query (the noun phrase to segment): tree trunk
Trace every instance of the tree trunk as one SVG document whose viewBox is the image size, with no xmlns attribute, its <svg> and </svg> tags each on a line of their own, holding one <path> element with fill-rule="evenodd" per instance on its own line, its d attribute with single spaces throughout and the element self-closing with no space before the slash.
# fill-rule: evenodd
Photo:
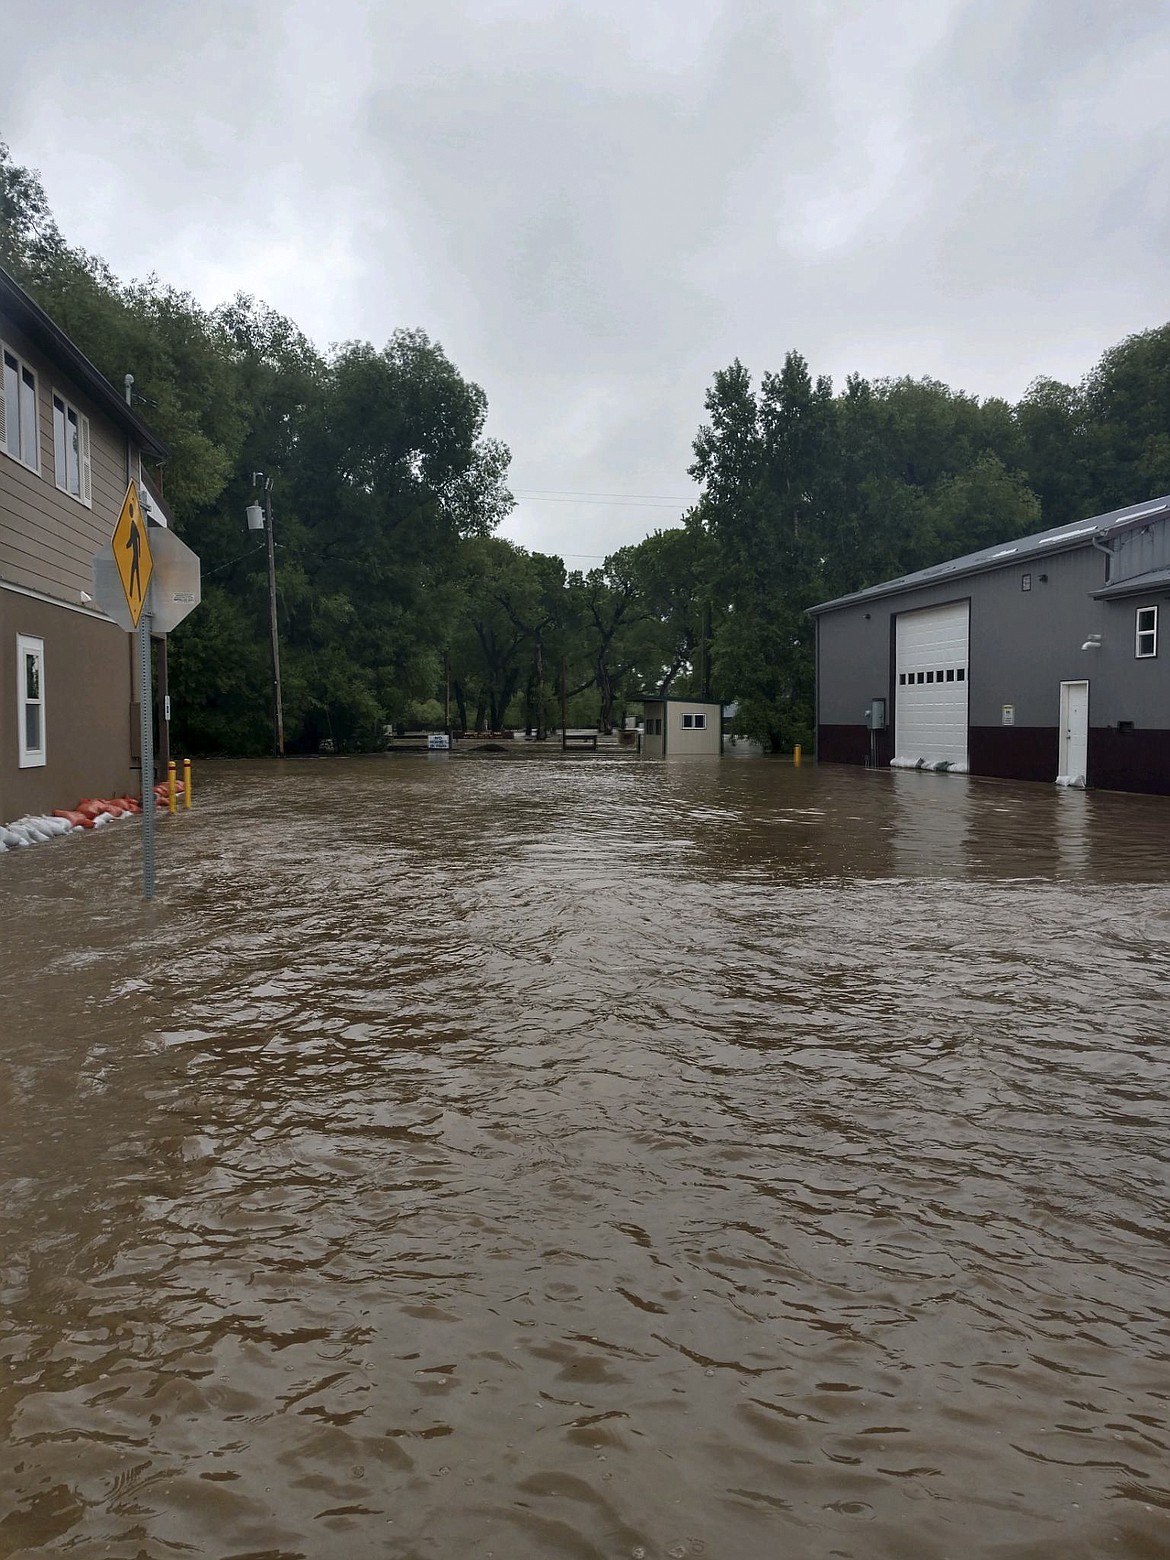
<svg viewBox="0 0 1170 1560">
<path fill-rule="evenodd" d="M 536 687 L 536 739 L 543 741 L 546 735 L 545 726 L 545 704 L 543 648 L 541 629 L 537 629 L 534 638 L 534 671 Z"/>
<path fill-rule="evenodd" d="M 612 729 L 612 714 L 614 698 L 614 688 L 607 666 L 599 661 L 597 669 L 597 685 L 600 695 L 599 728 L 608 735 Z"/>
</svg>

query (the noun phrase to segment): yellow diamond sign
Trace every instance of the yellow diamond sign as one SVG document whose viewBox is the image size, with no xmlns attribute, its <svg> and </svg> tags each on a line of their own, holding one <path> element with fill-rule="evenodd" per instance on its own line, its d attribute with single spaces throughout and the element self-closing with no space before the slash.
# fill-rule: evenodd
<svg viewBox="0 0 1170 1560">
<path fill-rule="evenodd" d="M 136 483 L 130 482 L 111 541 L 115 562 L 133 625 L 137 628 L 145 602 L 153 568 L 153 560 L 147 532 L 147 523 L 139 502 Z"/>
</svg>

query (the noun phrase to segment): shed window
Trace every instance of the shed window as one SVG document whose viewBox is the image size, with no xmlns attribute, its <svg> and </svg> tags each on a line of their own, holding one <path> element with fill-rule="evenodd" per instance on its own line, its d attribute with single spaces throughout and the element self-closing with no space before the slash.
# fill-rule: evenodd
<svg viewBox="0 0 1170 1560">
<path fill-rule="evenodd" d="M 0 385 L 0 447 L 17 460 L 39 473 L 36 377 L 34 371 L 9 349 L 5 346 L 2 350 L 2 381 Z"/>
<path fill-rule="evenodd" d="M 1135 636 L 1135 658 L 1154 658 L 1157 654 L 1157 642 L 1158 610 L 1157 606 L 1137 608 Z"/>
<path fill-rule="evenodd" d="M 44 648 L 42 639 L 17 635 L 17 703 L 19 768 L 44 766 L 46 762 L 44 693 Z"/>
<path fill-rule="evenodd" d="M 684 713 L 682 716 L 682 729 L 705 729 L 706 725 L 706 715 L 703 713 Z"/>
</svg>

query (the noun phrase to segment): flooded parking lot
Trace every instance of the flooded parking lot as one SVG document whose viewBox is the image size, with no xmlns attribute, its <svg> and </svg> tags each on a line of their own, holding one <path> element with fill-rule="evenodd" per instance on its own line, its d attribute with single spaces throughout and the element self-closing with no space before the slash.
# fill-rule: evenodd
<svg viewBox="0 0 1170 1560">
<path fill-rule="evenodd" d="M 1170 928 L 1170 804 L 1161 799 L 753 761 L 423 756 L 200 768 L 195 811 L 160 823 L 159 899 L 141 903 L 136 824 L 2 856 L 0 1139 L 0 1556 L 543 1560 L 819 1557 L 1034 1560 L 1170 1555 L 1170 1075 L 1166 991 Z"/>
</svg>

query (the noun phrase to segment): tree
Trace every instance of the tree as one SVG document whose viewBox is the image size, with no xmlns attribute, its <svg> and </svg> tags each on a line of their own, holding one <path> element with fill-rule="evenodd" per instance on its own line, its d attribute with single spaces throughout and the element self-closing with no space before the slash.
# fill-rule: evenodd
<svg viewBox="0 0 1170 1560">
<path fill-rule="evenodd" d="M 501 538 L 481 537 L 469 541 L 463 550 L 461 584 L 462 612 L 450 654 L 455 692 L 462 728 L 497 731 L 504 727 L 506 711 L 523 684 L 532 650 L 536 623 L 544 618 L 539 603 L 540 575 L 528 553 Z M 467 711 L 473 699 L 475 714 L 469 726 Z"/>
<path fill-rule="evenodd" d="M 657 531 L 626 552 L 626 569 L 634 591 L 636 608 L 627 616 L 621 638 L 622 659 L 628 666 L 632 686 L 625 692 L 654 691 L 666 695 L 673 689 L 708 698 L 711 684 L 710 651 L 714 555 L 712 543 L 696 512 L 690 513 L 681 527 Z"/>
<path fill-rule="evenodd" d="M 1093 477 L 1094 507 L 1103 510 L 1125 506 L 1170 489 L 1170 324 L 1130 336 L 1106 352 L 1081 386 L 1085 415 L 1086 458 Z"/>
<path fill-rule="evenodd" d="M 0 140 L 0 265 L 19 280 L 29 277 L 46 256 L 63 248 L 63 241 L 51 212 L 39 174 L 14 164 L 7 145 Z"/>
<path fill-rule="evenodd" d="M 717 378 L 705 402 L 711 421 L 699 430 L 691 474 L 704 486 L 699 514 L 715 545 L 716 568 L 726 583 L 726 612 L 719 618 L 714 637 L 714 664 L 720 688 L 738 700 L 745 728 L 772 746 L 808 739 L 811 679 L 812 627 L 804 609 L 816 598 L 823 577 L 825 541 L 831 530 L 831 502 L 838 478 L 833 464 L 836 411 L 830 382 L 823 377 L 813 382 L 803 357 L 790 352 L 780 374 L 765 374 L 757 395 L 742 364 L 737 362 Z"/>
</svg>

